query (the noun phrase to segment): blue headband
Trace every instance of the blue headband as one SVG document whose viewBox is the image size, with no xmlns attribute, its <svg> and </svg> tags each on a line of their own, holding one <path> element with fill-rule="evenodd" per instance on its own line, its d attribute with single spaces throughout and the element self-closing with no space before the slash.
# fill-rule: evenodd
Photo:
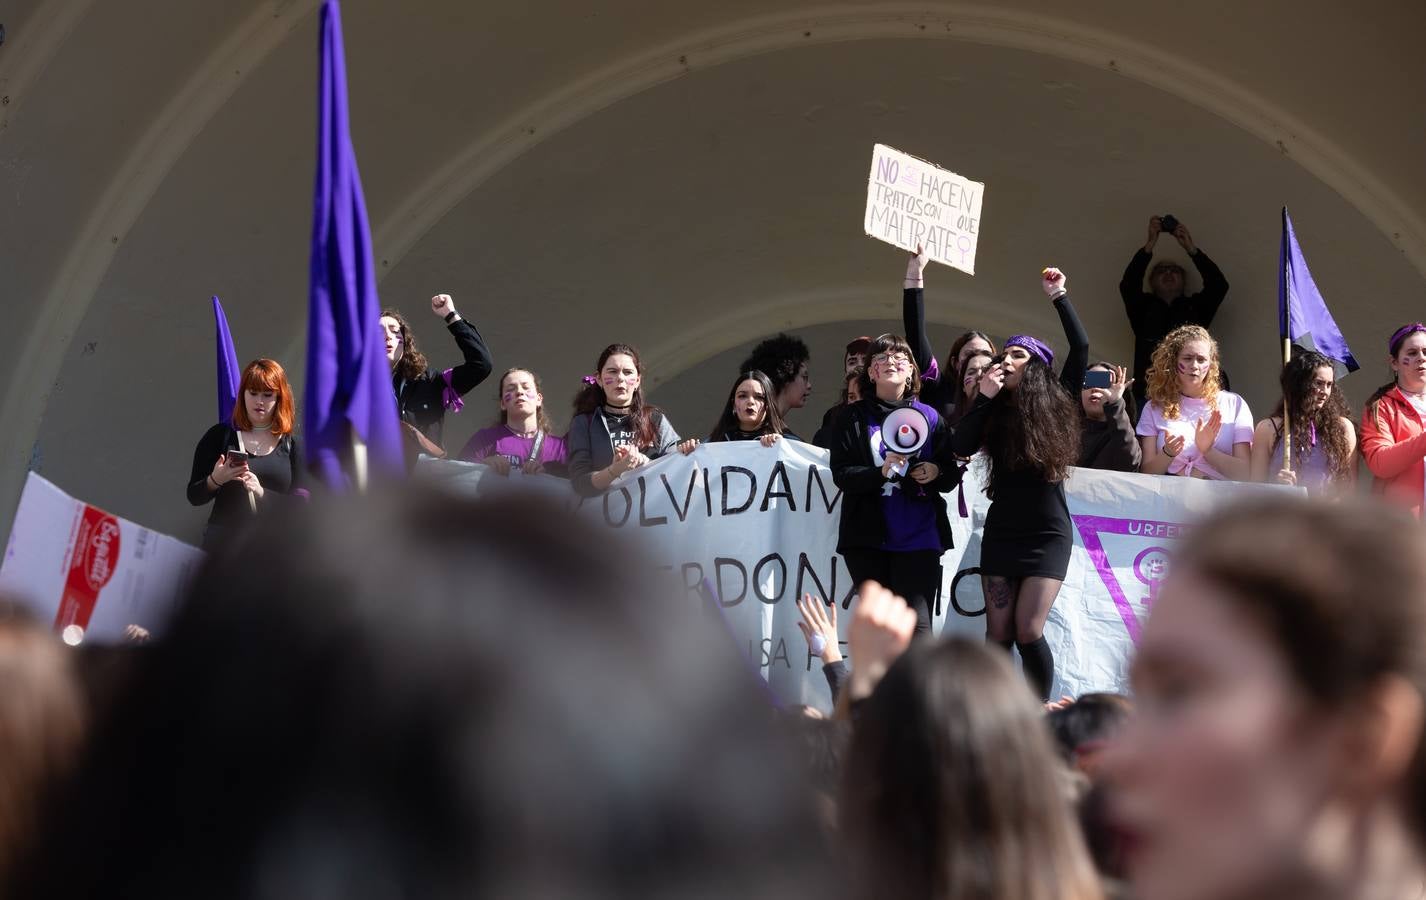
<svg viewBox="0 0 1426 900">
<path fill-rule="evenodd" d="M 1054 353 L 1050 347 L 1035 337 L 1027 335 L 1015 335 L 1006 340 L 1003 346 L 1006 350 L 1012 347 L 1020 347 L 1026 350 L 1036 357 L 1048 367 L 1053 367 Z"/>
</svg>

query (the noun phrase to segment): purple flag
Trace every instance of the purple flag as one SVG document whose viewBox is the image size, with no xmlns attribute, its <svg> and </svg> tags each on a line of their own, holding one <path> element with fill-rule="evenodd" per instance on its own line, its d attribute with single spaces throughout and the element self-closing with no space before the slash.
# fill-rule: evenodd
<svg viewBox="0 0 1426 900">
<path fill-rule="evenodd" d="M 233 342 L 225 315 L 218 296 L 214 295 L 211 299 L 215 324 L 217 405 L 218 413 L 216 421 L 231 424 L 237 401 L 241 374 Z"/>
<path fill-rule="evenodd" d="M 349 456 L 354 435 L 366 444 L 372 478 L 403 473 L 404 468 L 398 415 L 379 320 L 380 313 L 367 215 L 349 128 L 345 65 L 339 7 L 337 0 L 325 0 L 321 9 L 320 40 L 319 132 L 310 271 L 307 375 L 304 396 L 305 436 L 312 468 L 330 487 L 339 488 L 349 483 L 340 463 Z"/>
<path fill-rule="evenodd" d="M 1316 351 L 1343 364 L 1349 373 L 1360 368 L 1330 312 L 1310 273 L 1297 241 L 1286 207 L 1282 211 L 1282 232 L 1279 269 L 1279 302 L 1280 336 L 1302 347 Z"/>
</svg>

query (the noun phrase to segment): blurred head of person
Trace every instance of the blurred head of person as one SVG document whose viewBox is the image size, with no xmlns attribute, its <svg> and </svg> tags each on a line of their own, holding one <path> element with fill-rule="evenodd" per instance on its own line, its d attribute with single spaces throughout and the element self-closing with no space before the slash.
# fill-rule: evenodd
<svg viewBox="0 0 1426 900">
<path fill-rule="evenodd" d="M 212 559 L 146 664 L 110 728 L 99 734 L 74 786 L 69 807 L 14 896 L 273 897 L 465 897 L 790 896 L 801 890 L 828 890 L 813 802 L 799 768 L 773 732 L 773 718 L 727 636 L 692 607 L 670 602 L 635 547 L 535 496 L 520 494 L 473 501 L 435 495 L 413 485 L 399 495 L 344 499 L 295 510 L 244 536 L 242 550 Z M 261 579 L 253 578 L 253 559 L 264 560 Z"/>
<path fill-rule="evenodd" d="M 0 883 L 9 869 L 25 854 L 43 823 L 54 793 L 79 756 L 86 727 L 86 706 L 72 651 L 16 604 L 0 599 Z"/>
<path fill-rule="evenodd" d="M 1066 769 L 1055 754 L 1041 709 L 1003 653 L 963 639 L 917 642 L 895 662 L 860 709 L 846 766 L 841 814 L 854 891 L 857 896 L 944 898 L 976 897 L 1075 900 L 1100 897 L 1100 887 L 1074 817 Z"/>
<path fill-rule="evenodd" d="M 1104 756 L 1114 819 L 1127 838 L 1135 896 L 1147 900 L 1184 898 L 1417 896 L 1420 892 L 1426 817 L 1426 757 L 1422 750 L 1423 694 L 1426 690 L 1426 547 L 1420 525 L 1407 513 L 1354 497 L 1335 502 L 1273 496 L 1225 509 L 1199 524 L 1180 545 L 1131 664 L 1136 713 Z"/>
</svg>

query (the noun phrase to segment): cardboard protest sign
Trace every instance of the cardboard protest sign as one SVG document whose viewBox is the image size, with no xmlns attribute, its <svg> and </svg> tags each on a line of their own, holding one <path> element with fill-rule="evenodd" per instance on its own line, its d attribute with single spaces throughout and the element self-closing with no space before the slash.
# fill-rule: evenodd
<svg viewBox="0 0 1426 900">
<path fill-rule="evenodd" d="M 921 245 L 930 259 L 973 274 L 984 196 L 984 185 L 882 144 L 876 144 L 868 184 L 864 229 L 866 234 L 909 251 Z"/>
<path fill-rule="evenodd" d="M 27 608 L 71 642 L 122 643 L 126 626 L 133 624 L 146 629 L 155 637 L 160 636 L 206 555 L 202 551 L 73 498 L 36 473 L 30 472 L 15 516 L 0 573 L 0 592 Z"/>
</svg>

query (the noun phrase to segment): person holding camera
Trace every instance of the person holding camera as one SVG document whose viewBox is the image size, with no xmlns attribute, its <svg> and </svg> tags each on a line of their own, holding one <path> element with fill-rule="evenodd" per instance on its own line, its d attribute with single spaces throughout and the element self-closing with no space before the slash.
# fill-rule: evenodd
<svg viewBox="0 0 1426 900">
<path fill-rule="evenodd" d="M 1138 410 L 1144 409 L 1147 386 L 1147 373 L 1154 350 L 1170 332 L 1184 325 L 1197 325 L 1208 329 L 1230 286 L 1221 270 L 1196 244 L 1186 226 L 1172 215 L 1150 217 L 1147 242 L 1133 255 L 1120 282 L 1120 291 L 1135 340 L 1132 393 Z M 1171 259 L 1161 258 L 1150 267 L 1159 237 L 1165 233 L 1172 235 L 1187 253 L 1203 280 L 1203 289 L 1194 295 L 1185 295 L 1186 282 L 1184 269 Z M 1147 271 L 1151 292 L 1144 292 L 1143 285 Z M 1228 382 L 1224 373 L 1224 388 Z"/>
<path fill-rule="evenodd" d="M 222 422 L 210 427 L 196 447 L 186 496 L 194 507 L 214 503 L 202 541 L 204 550 L 211 550 L 254 516 L 275 497 L 301 491 L 305 475 L 299 444 L 294 434 L 295 410 L 292 391 L 282 367 L 275 360 L 259 358 L 244 369 L 231 422 Z"/>
<path fill-rule="evenodd" d="M 1101 361 L 1089 366 L 1080 393 L 1083 416 L 1081 427 L 1081 448 L 1077 467 L 1122 472 L 1137 472 L 1142 461 L 1142 451 L 1123 394 L 1132 384 L 1124 367 Z"/>
</svg>

